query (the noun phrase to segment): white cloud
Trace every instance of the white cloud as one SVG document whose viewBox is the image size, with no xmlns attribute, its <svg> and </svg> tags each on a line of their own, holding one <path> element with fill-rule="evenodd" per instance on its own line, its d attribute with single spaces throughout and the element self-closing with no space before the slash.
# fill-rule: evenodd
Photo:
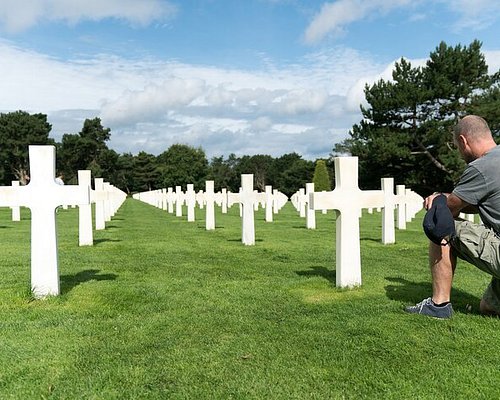
<svg viewBox="0 0 500 400">
<path fill-rule="evenodd" d="M 491 74 L 495 73 L 500 70 L 500 50 L 492 51 L 485 50 L 483 53 L 485 57 L 486 62 L 488 66 L 488 73 Z"/>
<path fill-rule="evenodd" d="M 5 79 L 0 80 L 0 110 L 4 112 L 21 110 L 46 113 L 53 128 L 51 136 L 60 141 L 61 134 L 79 132 L 85 119 L 100 116 L 104 126 L 111 128 L 110 147 L 119 152 L 137 152 L 143 150 L 157 155 L 176 142 L 203 147 L 209 156 L 235 154 L 270 154 L 275 156 L 294 151 L 311 158 L 327 156 L 336 140 L 340 140 L 360 117 L 358 107 L 346 108 L 346 96 L 350 88 L 362 77 L 372 76 L 385 67 L 367 56 L 350 49 L 340 48 L 314 53 L 294 64 L 253 71 L 190 65 L 176 62 L 152 60 L 141 61 L 102 56 L 97 58 L 63 61 L 15 47 L 10 43 L 0 41 L 0 73 Z"/>
<path fill-rule="evenodd" d="M 164 115 L 171 111 L 188 105 L 192 102 L 205 91 L 205 85 L 203 81 L 198 79 L 187 79 L 173 78 L 158 84 L 154 83 L 150 84 L 140 91 L 125 91 L 117 100 L 105 102 L 102 108 L 101 117 L 110 124 L 118 123 L 119 124 L 156 119 L 157 114 Z"/>
<path fill-rule="evenodd" d="M 481 30 L 491 25 L 500 18 L 500 2 L 497 0 L 446 0 L 448 6 L 451 11 L 459 15 L 459 19 L 455 24 L 455 29 L 459 31 L 471 29 L 474 30 Z"/>
<path fill-rule="evenodd" d="M 329 34 L 338 35 L 343 33 L 346 25 L 356 21 L 361 20 L 369 16 L 384 14 L 396 8 L 407 6 L 413 3 L 409 0 L 338 0 L 331 3 L 325 3 L 309 25 L 305 32 L 304 37 L 306 43 L 313 44 L 319 42 Z"/>
<path fill-rule="evenodd" d="M 365 76 L 361 78 L 348 90 L 346 103 L 348 111 L 352 111 L 359 110 L 359 105 L 367 106 L 364 94 L 365 85 L 371 85 L 373 84 L 381 79 L 387 81 L 392 81 L 392 73 L 395 68 L 395 63 L 400 61 L 400 58 L 395 60 L 386 66 L 384 70 L 379 73 L 368 76 Z M 428 59 L 405 59 L 411 63 L 412 67 L 419 67 L 424 66 Z"/>
<path fill-rule="evenodd" d="M 145 26 L 155 21 L 161 21 L 175 14 L 176 9 L 170 2 L 163 0 L 62 0 L 23 0 L 22 5 L 16 0 L 1 0 L 0 5 L 0 26 L 8 32 L 13 33 L 24 31 L 34 26 L 40 22 L 49 21 L 62 21 L 69 24 L 75 24 L 85 20 L 91 20 L 95 21 L 110 18 L 118 19 L 126 21 L 133 25 Z"/>
<path fill-rule="evenodd" d="M 316 44 L 328 36 L 338 37 L 346 32 L 349 25 L 360 20 L 377 18 L 385 15 L 390 12 L 403 8 L 412 12 L 407 19 L 413 22 L 428 18 L 426 14 L 429 8 L 436 5 L 443 5 L 458 17 L 453 25 L 455 31 L 473 30 L 479 31 L 492 25 L 500 19 L 500 1 L 496 0 L 378 0 L 336 0 L 336 1 L 324 3 L 319 11 L 312 20 L 304 33 L 304 41 L 308 44 Z"/>
</svg>

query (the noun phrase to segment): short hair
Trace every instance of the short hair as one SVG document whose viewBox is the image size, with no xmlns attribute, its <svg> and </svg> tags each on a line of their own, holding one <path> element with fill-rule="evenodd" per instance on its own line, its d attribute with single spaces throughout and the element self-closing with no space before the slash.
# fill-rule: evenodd
<svg viewBox="0 0 500 400">
<path fill-rule="evenodd" d="M 458 138 L 458 136 L 463 135 L 468 139 L 473 140 L 479 140 L 487 138 L 493 138 L 489 127 L 486 121 L 482 117 L 475 115 L 469 115 L 464 117 L 458 121 L 454 128 L 454 139 Z"/>
</svg>

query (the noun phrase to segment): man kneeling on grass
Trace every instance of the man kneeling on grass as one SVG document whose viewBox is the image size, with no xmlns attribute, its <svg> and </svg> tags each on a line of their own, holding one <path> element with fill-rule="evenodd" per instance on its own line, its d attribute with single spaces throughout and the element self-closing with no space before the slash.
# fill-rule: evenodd
<svg viewBox="0 0 500 400">
<path fill-rule="evenodd" d="M 435 193 L 424 200 L 424 208 L 428 210 L 424 223 L 424 229 L 431 240 L 429 247 L 429 261 L 432 278 L 432 296 L 415 305 L 406 308 L 407 312 L 427 315 L 439 318 L 451 318 L 453 311 L 450 298 L 453 277 L 458 257 L 472 264 L 493 277 L 480 302 L 480 311 L 485 314 L 500 315 L 500 146 L 496 145 L 486 121 L 478 116 L 470 115 L 461 119 L 454 129 L 454 143 L 463 158 L 468 164 L 454 190 L 444 198 L 440 193 Z M 478 213 L 484 225 L 475 224 L 467 221 L 457 220 L 448 223 L 446 213 L 451 213 L 450 218 L 458 218 L 459 213 Z M 426 220 L 432 219 L 431 213 L 440 214 L 441 221 L 434 221 L 437 226 L 426 226 Z M 444 214 L 439 204 L 440 199 L 447 208 Z"/>
</svg>

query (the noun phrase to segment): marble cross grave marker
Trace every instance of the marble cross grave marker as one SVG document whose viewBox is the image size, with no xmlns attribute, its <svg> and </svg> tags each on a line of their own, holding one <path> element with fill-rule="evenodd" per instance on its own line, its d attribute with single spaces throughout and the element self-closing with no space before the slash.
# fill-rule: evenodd
<svg viewBox="0 0 500 400">
<path fill-rule="evenodd" d="M 184 201 L 185 198 L 181 186 L 176 186 L 175 193 L 175 213 L 177 217 L 182 217 L 182 212 L 183 212 L 182 208 Z"/>
<path fill-rule="evenodd" d="M 40 298 L 49 295 L 58 295 L 60 290 L 59 284 L 57 244 L 56 217 L 55 209 L 59 206 L 66 204 L 76 204 L 80 205 L 89 204 L 89 186 L 59 185 L 55 182 L 55 146 L 39 146 L 29 146 L 30 176 L 30 182 L 27 186 L 13 187 L 0 187 L 0 206 L 24 206 L 30 208 L 31 212 L 31 285 L 34 296 Z"/>
<path fill-rule="evenodd" d="M 348 287 L 361 285 L 361 267 L 359 221 L 361 209 L 371 207 L 382 207 L 384 203 L 384 192 L 380 190 L 362 191 L 358 186 L 358 157 L 335 157 L 335 179 L 336 185 L 334 190 L 330 192 L 313 192 L 310 196 L 309 207 L 315 210 L 330 209 L 337 211 L 336 228 L 336 286 L 341 287 Z"/>
<path fill-rule="evenodd" d="M 273 190 L 271 185 L 266 185 L 265 188 L 265 221 L 268 222 L 273 222 Z"/>
<path fill-rule="evenodd" d="M 104 188 L 104 182 L 103 178 L 95 178 L 94 181 L 95 188 L 93 201 L 95 202 L 95 226 L 96 230 L 105 230 L 105 204 L 108 199 L 108 194 Z"/>
<path fill-rule="evenodd" d="M 20 207 L 18 206 L 13 206 L 12 208 L 11 206 L 12 214 L 12 221 L 13 221 L 17 222 L 21 220 L 20 213 Z M 20 182 L 16 180 L 11 182 L 13 187 L 18 187 L 20 186 Z"/>
<path fill-rule="evenodd" d="M 79 207 L 79 246 L 93 246 L 92 214 L 92 207 L 89 201 L 89 204 L 81 205 Z M 91 190 L 91 170 L 78 170 L 78 182 L 79 186 L 88 187 L 91 199 L 91 201 L 93 196 L 92 194 L 93 190 Z"/>
<path fill-rule="evenodd" d="M 316 219 L 315 210 L 310 207 L 307 207 L 306 216 L 306 225 L 307 229 L 316 229 Z M 310 194 L 314 192 L 314 183 L 306 183 L 306 196 L 305 201 L 307 205 L 310 200 Z"/>
<path fill-rule="evenodd" d="M 196 194 L 194 190 L 194 184 L 187 184 L 187 189 L 185 195 L 187 210 L 187 218 L 188 222 L 194 222 L 195 220 L 195 214 L 196 198 Z"/>
<path fill-rule="evenodd" d="M 206 207 L 206 230 L 215 230 L 215 209 L 214 205 L 216 200 L 216 196 L 214 190 L 214 180 L 206 180 L 206 186 L 204 196 L 204 200 Z"/>
<path fill-rule="evenodd" d="M 241 207 L 242 223 L 242 243 L 245 245 L 254 245 L 255 243 L 254 209 L 255 195 L 253 189 L 253 174 L 241 174 L 241 188 L 239 193 L 228 193 L 228 207 L 235 203 L 239 203 Z"/>
</svg>

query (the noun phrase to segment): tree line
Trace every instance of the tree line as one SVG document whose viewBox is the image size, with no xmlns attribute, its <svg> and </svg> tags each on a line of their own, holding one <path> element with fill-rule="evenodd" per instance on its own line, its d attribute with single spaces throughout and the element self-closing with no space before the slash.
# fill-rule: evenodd
<svg viewBox="0 0 500 400">
<path fill-rule="evenodd" d="M 93 177 L 101 177 L 122 190 L 129 193 L 179 186 L 185 190 L 188 183 L 193 183 L 196 190 L 204 189 L 206 180 L 214 180 L 216 190 L 223 188 L 236 192 L 240 188 L 241 173 L 253 173 L 255 188 L 264 192 L 266 185 L 271 185 L 289 196 L 315 178 L 320 186 L 330 190 L 331 180 L 326 160 L 309 161 L 304 159 L 298 153 L 291 153 L 275 158 L 269 155 L 237 156 L 232 154 L 227 157 L 213 157 L 210 161 L 201 147 L 196 148 L 185 144 L 174 144 L 157 156 L 141 151 L 136 156 L 129 153 L 119 154 L 106 145 L 112 135 L 109 128 L 103 127 L 99 118 L 85 120 L 81 132 L 74 134 L 64 134 L 60 143 L 48 137 L 52 127 L 44 114 L 30 114 L 23 111 L 0 114 L 0 181 L 2 185 L 10 185 L 12 180 L 18 180 L 25 185 L 29 179 L 29 168 L 28 145 L 51 144 L 56 146 L 56 165 L 57 173 L 62 175 L 65 183 L 77 184 L 77 170 L 91 170 Z"/>
</svg>

